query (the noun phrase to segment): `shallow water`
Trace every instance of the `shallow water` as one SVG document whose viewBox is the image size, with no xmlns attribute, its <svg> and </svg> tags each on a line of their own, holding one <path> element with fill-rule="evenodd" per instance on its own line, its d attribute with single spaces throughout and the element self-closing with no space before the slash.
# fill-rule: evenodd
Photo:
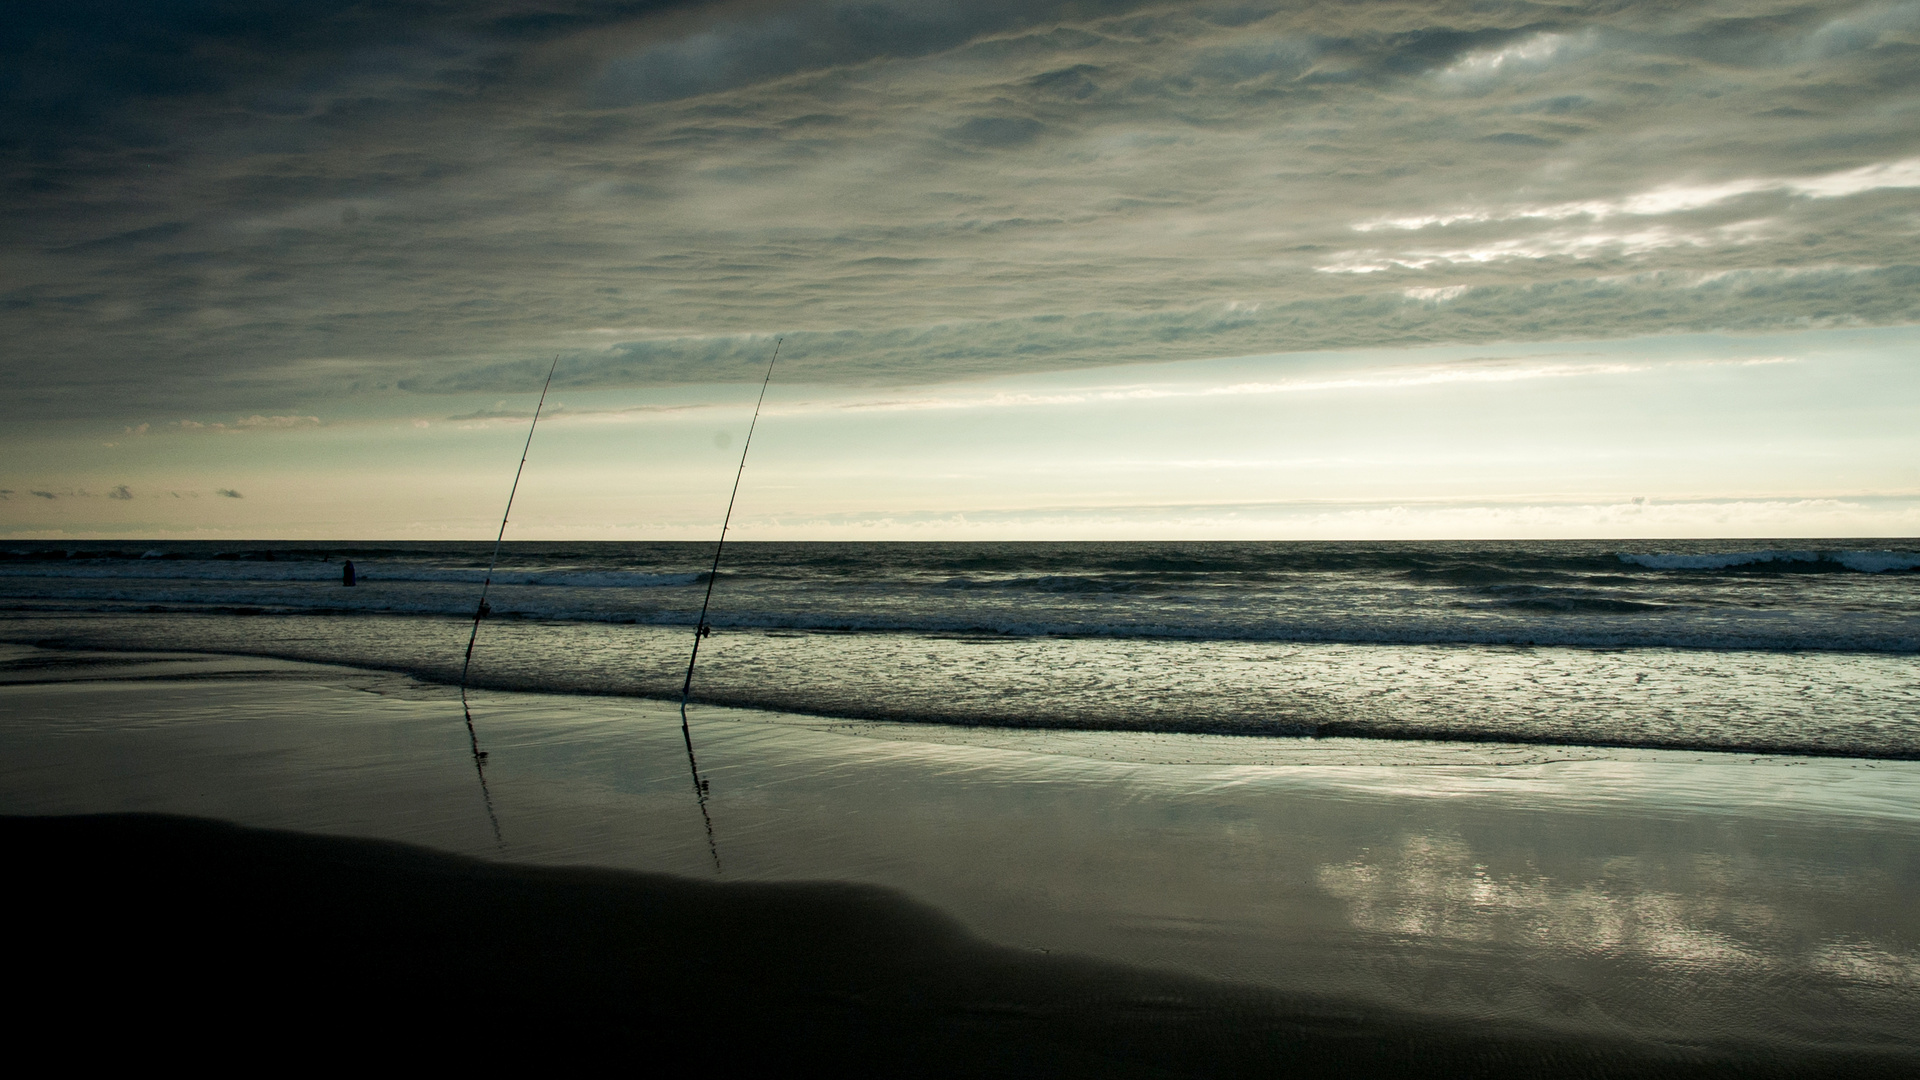
<svg viewBox="0 0 1920 1080">
<path fill-rule="evenodd" d="M 1461 1017 L 1494 1017 L 1665 1040 L 1793 1041 L 1920 1048 L 1920 919 L 1909 900 L 1920 883 L 1920 763 L 1532 746 L 940 727 L 826 720 L 706 707 L 692 713 L 721 873 L 727 879 L 840 879 L 888 885 L 954 914 L 989 939 Z M 484 801 L 456 692 L 392 674 L 249 659 L 156 654 L 105 657 L 12 648 L 0 689 L 0 810 L 11 814 L 138 810 L 199 814 L 260 825 L 396 839 L 520 862 L 579 863 L 707 876 L 716 873 L 674 711 L 658 704 L 589 696 L 481 691 L 473 701 L 487 784 Z"/>
<path fill-rule="evenodd" d="M 1660 649 L 1613 650 L 1508 646 L 1398 645 L 735 631 L 717 633 L 703 645 L 694 696 L 702 702 L 828 716 L 975 726 L 1510 741 L 1566 745 L 1721 749 L 1886 758 L 1920 758 L 1920 660 L 1899 654 Z M 0 617 L 0 639 L 99 649 L 198 649 L 370 666 L 456 683 L 471 621 L 368 615 L 326 620 L 304 616 L 185 614 L 15 615 Z M 499 619 L 487 622 L 474 654 L 471 682 L 482 687 L 678 699 L 689 640 L 684 628 Z"/>
</svg>

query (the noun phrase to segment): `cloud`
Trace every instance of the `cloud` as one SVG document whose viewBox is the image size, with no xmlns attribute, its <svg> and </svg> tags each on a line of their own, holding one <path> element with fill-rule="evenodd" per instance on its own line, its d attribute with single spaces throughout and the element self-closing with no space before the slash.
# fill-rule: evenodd
<svg viewBox="0 0 1920 1080">
<path fill-rule="evenodd" d="M 1030 142 L 1040 134 L 1043 128 L 1040 122 L 1028 117 L 1014 116 L 978 116 L 970 118 L 952 130 L 952 136 L 959 141 L 983 147 L 1010 147 Z"/>
<path fill-rule="evenodd" d="M 565 356 L 556 386 L 603 387 L 754 379 L 772 335 L 787 334 L 794 378 L 826 384 L 899 386 L 955 377 L 1283 351 L 1913 322 L 1920 161 L 1912 55 L 1920 5 L 1614 4 L 1416 0 L 1405 4 L 772 2 L 687 5 L 597 0 L 348 6 L 277 0 L 239 9 L 193 0 L 177 5 L 28 5 L 0 47 L 0 320 L 8 420 L 97 417 L 136 434 L 138 416 L 240 417 L 177 422 L 175 430 L 293 430 L 401 393 L 524 392 L 555 351 Z"/>
<path fill-rule="evenodd" d="M 1659 227 L 1630 230 L 1560 230 L 1455 249 L 1412 249 L 1395 253 L 1373 250 L 1340 253 L 1333 261 L 1315 268 L 1327 273 L 1374 273 L 1394 268 L 1421 270 L 1440 264 L 1490 263 L 1518 259 L 1540 260 L 1558 257 L 1587 259 L 1608 255 L 1631 257 L 1677 246 L 1706 247 L 1716 242 L 1711 234 Z"/>
<path fill-rule="evenodd" d="M 1614 321 L 1641 334 L 1718 330 L 1759 331 L 1790 323 L 1806 327 L 1920 320 L 1920 267 L 1623 272 L 1612 266 L 1600 276 L 1564 276 L 1527 284 L 1500 283 L 1378 287 L 1359 293 L 1260 305 L 1227 303 L 1154 312 L 1094 311 L 1070 317 L 1010 318 L 874 330 L 788 331 L 780 356 L 783 381 L 901 386 L 906 371 L 928 381 L 1003 374 L 1011 355 L 1033 368 L 1054 370 L 1200 358 L 1390 346 L 1577 338 L 1597 324 Z M 564 359 L 555 385 L 583 389 L 757 378 L 772 348 L 772 335 L 725 335 L 630 342 Z M 544 374 L 523 363 L 459 370 L 407 384 L 417 392 L 530 392 Z M 456 419 L 526 419 L 530 412 L 495 409 L 464 415 Z M 1366 279 L 1402 274 L 1389 264 Z"/>
<path fill-rule="evenodd" d="M 448 422 L 461 422 L 481 420 L 530 420 L 533 415 L 532 409 L 518 410 L 487 409 L 445 417 Z"/>
<path fill-rule="evenodd" d="M 256 414 L 230 422 L 202 422 L 186 419 L 175 421 L 175 425 L 183 430 L 192 431 L 202 430 L 231 432 L 253 430 L 281 430 L 317 426 L 323 422 L 316 416 L 277 415 L 267 416 Z M 146 429 L 143 423 L 140 430 Z"/>
<path fill-rule="evenodd" d="M 1905 38 L 1901 43 L 1911 45 L 1914 33 L 1920 30 L 1920 3 L 1870 4 L 1834 18 L 1823 24 L 1807 38 L 1801 54 L 1808 59 L 1825 59 L 1872 49 L 1888 43 L 1888 37 Z"/>
<path fill-rule="evenodd" d="M 682 412 L 707 406 L 699 404 L 654 405 L 648 404 L 598 409 L 585 409 L 556 406 L 547 408 L 539 414 L 543 420 L 573 420 Z M 530 409 L 516 410 L 497 407 L 446 417 L 451 422 L 493 421 L 529 421 L 535 413 Z M 592 387 L 599 384 L 590 376 L 578 380 L 575 385 Z M 616 380 L 612 385 L 626 385 L 626 380 Z"/>
<path fill-rule="evenodd" d="M 1791 358 L 1774 356 L 1719 360 L 1629 361 L 1572 357 L 1562 353 L 1535 356 L 1474 357 L 1435 363 L 1353 371 L 1302 378 L 1194 386 L 1170 383 L 1096 386 L 1045 392 L 969 392 L 962 388 L 924 396 L 865 399 L 827 403 L 803 401 L 781 403 L 767 411 L 787 415 L 835 409 L 869 412 L 1025 408 L 1184 398 L 1213 398 L 1401 390 L 1449 384 L 1502 384 L 1540 380 L 1626 376 L 1679 367 L 1766 366 L 1799 362 Z"/>
<path fill-rule="evenodd" d="M 316 416 L 264 416 L 257 414 L 235 421 L 232 427 L 240 429 L 283 429 L 318 425 L 322 421 Z"/>
<path fill-rule="evenodd" d="M 1591 50 L 1596 46 L 1598 35 L 1590 30 L 1579 34 L 1545 32 L 1531 35 L 1500 47 L 1469 52 L 1437 72 L 1439 78 L 1472 84 L 1477 84 L 1505 76 L 1538 71 L 1555 63 Z"/>
<path fill-rule="evenodd" d="M 1837 198 L 1886 189 L 1920 188 L 1920 156 L 1804 178 L 1749 178 L 1702 184 L 1669 184 L 1619 198 L 1575 201 L 1541 206 L 1523 206 L 1504 209 L 1477 209 L 1414 217 L 1380 219 L 1355 223 L 1354 230 L 1365 232 L 1383 229 L 1412 230 L 1461 224 L 1532 219 L 1560 220 L 1582 216 L 1598 221 L 1621 215 L 1646 216 L 1680 213 L 1713 206 L 1750 194 L 1778 192 L 1814 198 Z"/>
<path fill-rule="evenodd" d="M 1444 303 L 1465 294 L 1471 287 L 1464 285 L 1435 287 L 1411 287 L 1401 291 L 1410 299 L 1435 303 Z"/>
<path fill-rule="evenodd" d="M 57 499 L 56 494 L 52 492 L 43 490 L 32 490 L 30 493 L 35 496 L 41 498 L 51 501 Z"/>
<path fill-rule="evenodd" d="M 134 497 L 127 485 L 118 485 L 107 493 L 107 497 L 111 499 L 122 500 L 132 500 Z"/>
<path fill-rule="evenodd" d="M 245 497 L 239 491 L 228 488 L 216 489 L 216 494 L 222 497 L 234 499 L 240 499 Z"/>
<path fill-rule="evenodd" d="M 1650 370 L 1651 365 L 1615 363 L 1566 363 L 1463 365 L 1400 369 L 1390 372 L 1366 372 L 1340 377 L 1240 384 L 1196 389 L 1179 389 L 1151 386 L 1128 387 L 1048 394 L 996 394 L 980 397 L 956 396 L 854 403 L 842 407 L 867 411 L 903 411 L 1051 406 L 1152 399 L 1260 396 L 1364 390 L 1392 390 L 1459 382 L 1501 383 L 1539 379 L 1629 374 Z"/>
<path fill-rule="evenodd" d="M 1139 0 L 1108 2 L 977 0 L 961 5 L 869 0 L 860 3 L 832 2 L 740 8 L 685 33 L 670 34 L 607 61 L 593 85 L 593 100 L 607 106 L 655 103 L 705 95 L 806 72 L 862 63 L 878 58 L 911 59 L 959 46 L 977 37 L 1050 23 L 1061 18 L 1127 10 L 1145 5 Z"/>
</svg>

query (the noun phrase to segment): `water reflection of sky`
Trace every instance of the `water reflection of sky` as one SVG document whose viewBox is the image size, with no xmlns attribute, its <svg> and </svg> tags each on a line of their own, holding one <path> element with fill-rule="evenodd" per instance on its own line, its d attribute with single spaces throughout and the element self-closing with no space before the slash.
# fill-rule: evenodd
<svg viewBox="0 0 1920 1080">
<path fill-rule="evenodd" d="M 1608 860 L 1603 883 L 1560 883 L 1541 875 L 1497 875 L 1458 837 L 1408 834 L 1393 849 L 1373 858 L 1320 867 L 1316 879 L 1331 893 L 1347 901 L 1353 924 L 1369 932 L 1473 941 L 1523 942 L 1600 955 L 1629 955 L 1655 962 L 1723 966 L 1764 965 L 1763 952 L 1707 922 L 1727 920 L 1756 935 L 1783 921 L 1763 905 L 1747 905 L 1730 921 L 1724 911 L 1648 885 L 1646 867 L 1634 858 Z"/>
</svg>

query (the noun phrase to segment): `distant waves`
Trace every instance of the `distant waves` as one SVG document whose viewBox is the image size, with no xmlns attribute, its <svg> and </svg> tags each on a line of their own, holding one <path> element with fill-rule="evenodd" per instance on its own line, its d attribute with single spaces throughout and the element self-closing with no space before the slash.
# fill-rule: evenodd
<svg viewBox="0 0 1920 1080">
<path fill-rule="evenodd" d="M 1920 652 L 1920 551 L 1910 546 L 1756 546 L 1749 540 L 1635 546 L 1586 543 L 738 544 L 716 584 L 714 626 L 771 630 L 1336 643 Z M 17 611 L 270 612 L 275 614 L 465 616 L 473 610 L 491 547 L 485 544 L 261 545 L 178 544 L 22 546 L 0 552 L 0 607 Z M 690 625 L 698 609 L 711 547 L 701 544 L 533 544 L 511 544 L 493 576 L 492 607 L 503 616 L 552 621 L 668 626 Z M 354 560 L 360 584 L 341 587 L 339 562 Z"/>
</svg>

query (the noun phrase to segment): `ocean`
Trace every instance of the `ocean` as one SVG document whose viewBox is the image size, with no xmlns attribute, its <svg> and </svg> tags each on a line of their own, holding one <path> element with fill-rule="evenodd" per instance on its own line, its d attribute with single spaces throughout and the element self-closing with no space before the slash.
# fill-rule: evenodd
<svg viewBox="0 0 1920 1080">
<path fill-rule="evenodd" d="M 1350 737 L 1920 759 L 1920 541 L 1592 541 L 1588 542 L 904 543 L 733 543 L 727 547 L 693 689 L 698 702 L 821 716 L 945 725 L 1227 734 L 1270 739 Z M 0 553 L 0 641 L 73 649 L 204 651 L 347 664 L 454 682 L 492 544 L 484 542 L 20 542 Z M 509 542 L 501 555 L 470 675 L 475 687 L 676 699 L 712 553 L 711 543 Z M 358 585 L 342 587 L 342 561 L 355 563 Z"/>
</svg>

